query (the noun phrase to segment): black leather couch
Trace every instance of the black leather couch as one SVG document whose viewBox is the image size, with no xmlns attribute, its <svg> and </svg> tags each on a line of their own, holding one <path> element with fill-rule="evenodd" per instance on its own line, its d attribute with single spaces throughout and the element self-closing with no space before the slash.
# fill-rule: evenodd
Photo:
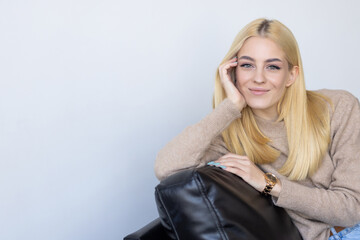
<svg viewBox="0 0 360 240">
<path fill-rule="evenodd" d="M 139 230 L 125 237 L 124 240 L 165 240 L 169 239 L 194 240 L 263 240 L 302 240 L 301 236 L 284 209 L 275 206 L 270 197 L 265 197 L 237 176 L 221 169 L 214 167 L 207 166 L 200 168 L 184 170 L 165 179 L 156 187 L 155 196 L 160 217 Z"/>
</svg>

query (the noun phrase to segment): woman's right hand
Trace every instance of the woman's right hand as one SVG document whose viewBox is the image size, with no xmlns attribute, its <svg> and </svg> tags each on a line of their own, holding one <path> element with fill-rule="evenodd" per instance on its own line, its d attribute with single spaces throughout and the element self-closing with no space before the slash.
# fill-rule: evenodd
<svg viewBox="0 0 360 240">
<path fill-rule="evenodd" d="M 228 99 L 229 99 L 237 106 L 240 111 L 246 106 L 246 102 L 244 97 L 243 96 L 239 91 L 235 85 L 233 80 L 231 78 L 231 72 L 236 70 L 232 68 L 236 67 L 238 63 L 237 61 L 237 57 L 235 57 L 228 61 L 227 61 L 219 66 L 219 73 L 221 81 L 221 83 L 226 93 Z"/>
</svg>

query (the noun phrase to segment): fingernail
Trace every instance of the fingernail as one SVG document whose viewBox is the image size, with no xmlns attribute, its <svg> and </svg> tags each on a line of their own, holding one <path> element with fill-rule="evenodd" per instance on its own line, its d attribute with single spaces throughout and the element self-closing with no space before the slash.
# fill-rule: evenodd
<svg viewBox="0 0 360 240">
<path fill-rule="evenodd" d="M 226 166 L 220 165 L 219 167 L 223 169 L 226 169 Z"/>
<path fill-rule="evenodd" d="M 215 163 L 212 165 L 218 166 L 221 164 L 219 163 Z"/>
<path fill-rule="evenodd" d="M 212 165 L 216 164 L 212 161 L 210 162 L 208 162 L 207 165 Z"/>
</svg>

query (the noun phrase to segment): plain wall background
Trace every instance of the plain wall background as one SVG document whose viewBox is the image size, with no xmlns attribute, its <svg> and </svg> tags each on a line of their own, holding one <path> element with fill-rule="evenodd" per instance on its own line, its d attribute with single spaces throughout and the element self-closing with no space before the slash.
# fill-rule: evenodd
<svg viewBox="0 0 360 240">
<path fill-rule="evenodd" d="M 152 173 L 156 152 L 185 127 L 198 121 L 210 112 L 215 71 L 238 31 L 254 18 L 265 17 L 279 19 L 292 30 L 298 41 L 302 55 L 308 89 L 345 89 L 360 97 L 360 27 L 360 2 L 355 0 L 289 1 L 242 1 L 238 0 L 212 1 L 183 1 L 49 0 L 0 0 L 0 240 L 64 240 L 121 239 L 158 216 L 154 200 L 154 187 L 158 182 Z"/>
</svg>

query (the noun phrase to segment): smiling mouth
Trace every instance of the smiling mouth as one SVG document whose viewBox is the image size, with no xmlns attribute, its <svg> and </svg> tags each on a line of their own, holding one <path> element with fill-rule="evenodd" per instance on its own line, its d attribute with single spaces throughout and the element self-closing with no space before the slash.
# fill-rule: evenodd
<svg viewBox="0 0 360 240">
<path fill-rule="evenodd" d="M 255 95 L 261 95 L 265 94 L 270 91 L 270 90 L 259 88 L 249 88 L 250 92 Z"/>
</svg>

